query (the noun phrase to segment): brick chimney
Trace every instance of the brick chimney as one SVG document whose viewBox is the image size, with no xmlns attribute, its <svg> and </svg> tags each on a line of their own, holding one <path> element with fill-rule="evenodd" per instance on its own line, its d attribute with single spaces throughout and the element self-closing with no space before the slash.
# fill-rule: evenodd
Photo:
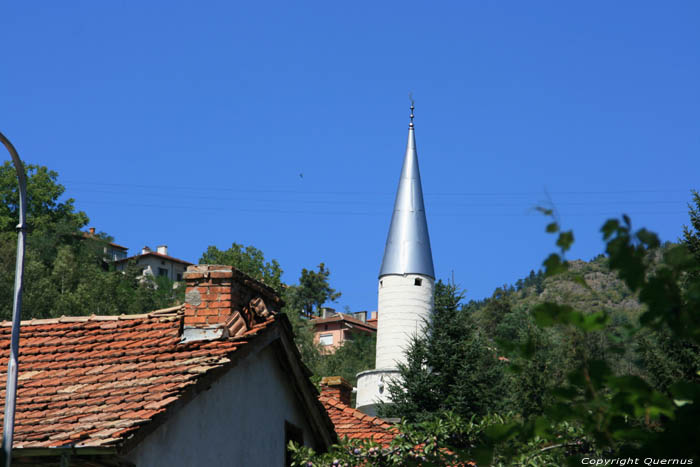
<svg viewBox="0 0 700 467">
<path fill-rule="evenodd" d="M 185 273 L 184 278 L 186 284 L 183 341 L 221 338 L 228 336 L 235 336 L 245 331 L 255 324 L 268 318 L 283 306 L 283 302 L 273 289 L 230 266 L 222 265 L 191 265 Z"/>
<path fill-rule="evenodd" d="M 345 404 L 350 407 L 352 407 L 351 402 L 352 386 L 343 378 L 339 376 L 323 377 L 321 383 L 321 396 L 331 397 Z"/>
</svg>

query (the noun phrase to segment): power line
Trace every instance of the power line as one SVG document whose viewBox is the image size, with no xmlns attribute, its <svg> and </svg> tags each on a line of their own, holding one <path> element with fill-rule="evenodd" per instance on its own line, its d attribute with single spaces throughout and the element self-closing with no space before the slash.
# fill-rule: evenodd
<svg viewBox="0 0 700 467">
<path fill-rule="evenodd" d="M 183 186 L 119 183 L 112 183 L 71 180 L 63 182 L 72 186 L 77 185 L 89 185 L 101 187 L 107 186 L 129 188 L 139 188 L 151 190 L 162 190 L 194 192 L 221 191 L 236 193 L 268 193 L 326 195 L 332 194 L 341 195 L 389 195 L 393 196 L 395 192 L 385 191 L 380 192 L 362 191 L 337 191 L 321 190 L 273 189 L 266 188 L 256 189 L 246 189 L 209 185 L 205 188 L 199 188 Z M 596 191 L 592 190 L 580 191 L 549 191 L 549 195 L 600 195 L 623 194 L 662 193 L 689 193 L 691 189 L 685 190 L 651 189 L 641 189 L 639 190 L 608 190 Z M 425 193 L 425 196 L 541 196 L 545 194 L 545 190 L 540 191 L 526 192 L 435 192 Z"/>
</svg>

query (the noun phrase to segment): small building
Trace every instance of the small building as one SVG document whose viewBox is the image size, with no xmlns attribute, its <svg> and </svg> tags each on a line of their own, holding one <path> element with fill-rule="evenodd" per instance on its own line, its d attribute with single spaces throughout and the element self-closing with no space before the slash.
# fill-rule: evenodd
<svg viewBox="0 0 700 467">
<path fill-rule="evenodd" d="M 103 240 L 97 236 L 95 227 L 90 227 L 88 232 L 83 232 L 83 237 L 86 238 L 97 240 L 104 243 L 103 248 L 105 262 L 113 262 L 127 258 L 128 248 L 115 243 Z"/>
<path fill-rule="evenodd" d="M 343 345 L 345 341 L 352 340 L 355 336 L 362 335 L 371 335 L 376 334 L 377 329 L 376 324 L 372 324 L 366 321 L 366 312 L 360 312 L 352 314 L 336 313 L 324 308 L 324 316 L 312 319 L 314 338 L 314 343 L 319 344 L 327 353 L 333 353 L 338 348 Z"/>
<path fill-rule="evenodd" d="M 286 445 L 291 439 L 323 452 L 337 440 L 332 424 L 295 346 L 288 318 L 276 312 L 284 305 L 273 289 L 229 266 L 202 265 L 190 267 L 185 275 L 187 300 L 184 305 L 141 315 L 67 317 L 24 321 L 21 325 L 22 332 L 13 451 L 13 465 L 144 466 L 290 465 Z M 0 333 L 0 378 L 6 379 L 11 323 L 1 322 Z"/>
<path fill-rule="evenodd" d="M 142 249 L 141 254 L 119 260 L 115 262 L 116 270 L 123 271 L 130 262 L 132 262 L 142 267 L 143 275 L 149 275 L 153 277 L 164 276 L 173 281 L 181 281 L 186 270 L 192 263 L 168 255 L 168 247 L 165 245 L 159 245 L 156 251 L 152 251 L 147 245 Z"/>
</svg>

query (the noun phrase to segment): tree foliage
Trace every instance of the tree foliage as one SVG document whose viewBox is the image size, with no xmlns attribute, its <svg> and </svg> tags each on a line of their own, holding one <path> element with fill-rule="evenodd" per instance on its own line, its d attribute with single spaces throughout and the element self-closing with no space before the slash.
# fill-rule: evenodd
<svg viewBox="0 0 700 467">
<path fill-rule="evenodd" d="M 331 465 L 335 459 L 343 465 L 456 465 L 467 460 L 482 465 L 581 465 L 581 459 L 624 458 L 678 459 L 697 464 L 700 435 L 695 424 L 700 414 L 700 279 L 700 262 L 692 249 L 698 227 L 687 228 L 683 243 L 662 245 L 656 235 L 644 229 L 633 230 L 628 216 L 607 221 L 601 229 L 606 246 L 606 257 L 596 257 L 592 263 L 618 276 L 611 289 L 603 271 L 583 274 L 580 263 L 567 261 L 565 255 L 575 240 L 572 231 L 562 231 L 555 220 L 545 230 L 556 235 L 559 251 L 546 258 L 541 280 L 499 289 L 490 300 L 469 303 L 465 308 L 489 342 L 496 342 L 508 360 L 506 380 L 512 399 L 505 406 L 515 411 L 464 418 L 441 407 L 427 411 L 421 422 L 404 422 L 393 444 L 385 449 L 368 443 L 342 442 L 325 455 L 318 455 L 304 447 L 295 450 L 299 465 Z M 412 394 L 414 387 L 431 392 L 441 375 L 429 376 L 428 352 L 414 342 L 403 375 L 405 393 Z M 409 415 L 418 405 L 405 405 L 406 395 L 395 395 Z M 700 203 L 695 193 L 690 219 L 697 213 Z M 623 306 L 614 307 L 608 299 L 613 295 Z M 459 348 L 450 338 L 444 348 Z M 430 393 L 421 403 L 432 404 Z"/>
<path fill-rule="evenodd" d="M 495 349 L 490 347 L 477 328 L 476 323 L 469 312 L 462 304 L 464 294 L 456 285 L 439 281 L 435 285 L 435 304 L 432 319 L 426 325 L 425 337 L 414 338 L 407 352 L 407 364 L 399 364 L 399 378 L 387 386 L 394 403 L 380 407 L 380 414 L 391 417 L 402 417 L 411 422 L 424 420 L 449 409 L 466 419 L 474 415 L 485 415 L 490 409 L 494 409 L 502 389 L 502 372 Z"/>
<path fill-rule="evenodd" d="M 491 449 L 511 440 L 526 442 L 536 436 L 553 439 L 548 427 L 557 422 L 572 423 L 582 428 L 597 449 L 611 452 L 622 457 L 643 457 L 697 459 L 697 448 L 700 438 L 693 421 L 700 415 L 700 384 L 679 374 L 665 384 L 668 393 L 654 387 L 637 374 L 616 373 L 606 360 L 592 352 L 581 352 L 578 365 L 567 375 L 567 381 L 553 390 L 556 400 L 547 405 L 543 415 L 525 421 L 493 427 L 490 438 Z M 697 345 L 700 341 L 700 283 L 696 280 L 686 281 L 687 275 L 698 271 L 700 266 L 686 245 L 676 245 L 663 250 L 657 236 L 645 229 L 633 230 L 629 218 L 625 216 L 620 220 L 610 219 L 601 227 L 610 266 L 645 306 L 638 325 L 630 327 L 615 350 L 621 354 L 626 346 L 632 345 L 635 335 L 646 331 L 668 333 L 670 337 Z M 586 337 L 605 329 L 611 317 L 605 310 L 578 310 L 571 306 L 552 302 L 544 302 L 533 309 L 533 316 L 541 328 L 562 327 L 570 329 Z M 564 256 L 574 237 L 568 232 L 560 232 L 557 224 L 559 253 L 553 253 L 545 263 L 547 275 L 563 274 L 569 268 Z M 571 465 L 580 465 L 580 456 L 572 456 L 566 460 Z M 662 256 L 661 264 L 655 264 L 651 259 L 659 252 Z"/>
<path fill-rule="evenodd" d="M 60 200 L 65 191 L 65 187 L 57 182 L 58 174 L 42 166 L 30 164 L 25 166 L 27 177 L 27 224 L 30 232 L 44 232 L 59 231 L 65 233 L 70 233 L 85 226 L 88 222 L 88 216 L 82 211 L 75 211 L 73 198 Z M 18 220 L 19 198 L 17 180 L 15 169 L 11 162 L 7 161 L 0 168 L 0 232 L 14 232 Z"/>
<path fill-rule="evenodd" d="M 236 268 L 252 277 L 261 281 L 279 292 L 283 291 L 281 277 L 283 272 L 277 260 L 266 261 L 263 252 L 251 245 L 246 246 L 234 242 L 230 248 L 226 250 L 220 250 L 215 246 L 209 246 L 202 256 L 199 261 L 200 264 L 213 264 L 230 265 Z"/>
<path fill-rule="evenodd" d="M 682 240 L 688 249 L 695 257 L 696 261 L 700 262 L 700 195 L 696 190 L 692 190 L 692 203 L 688 205 L 689 211 L 690 225 L 684 226 Z"/>
<path fill-rule="evenodd" d="M 182 289 L 173 289 L 173 282 L 165 283 L 165 279 L 140 278 L 141 269 L 131 265 L 125 273 L 110 270 L 103 256 L 103 250 L 110 237 L 103 233 L 87 238 L 80 230 L 89 222 L 85 212 L 75 210 L 73 199 L 62 199 L 66 189 L 58 181 L 58 174 L 44 167 L 29 164 L 27 168 L 27 217 L 28 231 L 26 252 L 22 317 L 25 319 L 75 315 L 139 313 L 169 306 L 183 298 L 178 296 Z M 5 163 L 0 169 L 0 196 L 3 202 L 0 206 L 0 319 L 11 319 L 12 297 L 14 282 L 17 236 L 14 229 L 19 217 L 16 173 L 10 163 Z"/>
<path fill-rule="evenodd" d="M 299 311 L 307 317 L 318 316 L 322 314 L 323 305 L 330 301 L 336 301 L 341 295 L 341 293 L 332 288 L 329 281 L 330 271 L 323 262 L 318 265 L 318 271 L 302 269 L 298 285 L 291 288 L 287 295 L 289 306 Z"/>
</svg>

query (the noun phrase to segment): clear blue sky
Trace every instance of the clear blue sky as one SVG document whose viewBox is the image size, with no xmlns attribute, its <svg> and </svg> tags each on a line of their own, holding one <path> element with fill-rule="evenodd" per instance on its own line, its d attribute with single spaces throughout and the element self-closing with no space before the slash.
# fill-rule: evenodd
<svg viewBox="0 0 700 467">
<path fill-rule="evenodd" d="M 233 242 L 254 245 L 282 264 L 287 282 L 296 282 L 300 269 L 325 262 L 332 271 L 332 285 L 343 293 L 336 308 L 376 309 L 376 282 L 405 146 L 410 90 L 416 98 L 416 132 L 436 273 L 441 278 L 455 277 L 471 298 L 481 298 L 537 268 L 553 247 L 553 238 L 544 234 L 545 219 L 532 208 L 551 199 L 577 240 L 570 258 L 590 259 L 602 250 L 599 229 L 606 218 L 628 212 L 636 225 L 658 231 L 664 240 L 677 240 L 686 221 L 690 189 L 700 187 L 700 3 L 692 1 L 548 2 L 119 2 L 7 2 L 0 17 L 0 126 L 27 162 L 45 165 L 59 172 L 61 181 L 94 226 L 135 252 L 144 245 L 169 244 L 171 255 L 196 262 L 209 244 L 225 249 Z"/>
</svg>

